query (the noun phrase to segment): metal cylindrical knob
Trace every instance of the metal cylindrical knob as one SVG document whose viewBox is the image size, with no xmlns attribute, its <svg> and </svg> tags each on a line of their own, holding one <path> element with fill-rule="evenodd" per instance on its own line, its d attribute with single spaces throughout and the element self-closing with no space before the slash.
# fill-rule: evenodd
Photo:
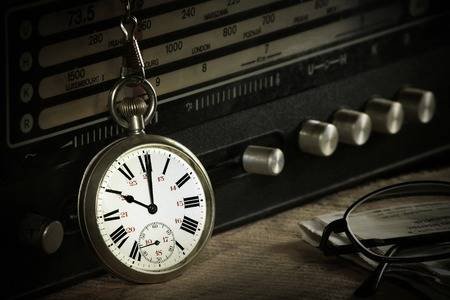
<svg viewBox="0 0 450 300">
<path fill-rule="evenodd" d="M 244 152 L 242 158 L 242 162 L 244 170 L 249 173 L 274 176 L 279 174 L 283 170 L 285 161 L 284 158 L 284 154 L 281 150 L 277 148 L 265 147 L 261 146 L 249 145 Z"/>
<path fill-rule="evenodd" d="M 365 113 L 347 109 L 340 109 L 334 113 L 332 122 L 336 127 L 338 131 L 339 135 L 339 141 L 347 144 L 354 145 L 362 145 L 366 143 L 370 135 L 372 128 L 372 123 L 370 117 Z"/>
<path fill-rule="evenodd" d="M 298 135 L 298 144 L 300 149 L 305 152 L 311 154 L 321 156 L 329 156 L 334 153 L 337 147 L 339 136 L 337 128 L 332 124 L 327 123 L 314 120 L 309 120 L 303 123 Z"/>
<path fill-rule="evenodd" d="M 405 118 L 409 121 L 424 123 L 428 123 L 433 118 L 436 104 L 435 99 L 433 92 L 415 88 L 407 87 L 400 90 L 397 94 L 397 101 L 401 103 L 405 114 Z"/>
<path fill-rule="evenodd" d="M 28 214 L 20 221 L 19 238 L 22 244 L 33 247 L 46 254 L 52 254 L 58 250 L 63 240 L 64 232 L 62 224 L 58 221 L 52 220 L 37 214 Z"/>
<path fill-rule="evenodd" d="M 385 99 L 381 98 L 374 98 L 369 100 L 366 106 L 365 112 L 370 116 L 372 122 L 372 126 L 373 130 L 378 132 L 390 134 L 396 134 L 401 128 L 403 124 L 404 114 L 402 104 L 398 102 Z"/>
</svg>

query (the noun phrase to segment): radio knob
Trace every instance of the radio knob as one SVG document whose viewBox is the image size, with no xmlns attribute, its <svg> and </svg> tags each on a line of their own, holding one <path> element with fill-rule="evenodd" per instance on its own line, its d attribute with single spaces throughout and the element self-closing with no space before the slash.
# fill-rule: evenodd
<svg viewBox="0 0 450 300">
<path fill-rule="evenodd" d="M 362 145 L 366 143 L 370 135 L 372 128 L 372 123 L 370 117 L 365 113 L 347 109 L 340 109 L 334 113 L 332 120 L 333 125 L 335 125 L 338 131 L 339 135 L 339 140 L 340 142 L 352 145 Z"/>
<path fill-rule="evenodd" d="M 332 124 L 318 121 L 314 120 L 308 120 L 302 124 L 301 128 L 298 135 L 298 144 L 300 149 L 304 152 L 315 155 L 322 156 L 329 156 L 333 154 L 337 147 L 339 136 L 337 128 Z"/>
<path fill-rule="evenodd" d="M 52 254 L 58 250 L 63 240 L 64 232 L 62 224 L 58 221 L 52 220 L 37 214 L 27 214 L 22 220 L 20 224 L 20 229 L 19 237 L 22 244 L 35 248 L 46 254 Z"/>
<path fill-rule="evenodd" d="M 409 121 L 424 123 L 428 123 L 433 118 L 436 104 L 435 99 L 433 92 L 415 88 L 407 87 L 400 90 L 397 94 L 397 101 L 401 103 L 403 107 L 405 115 L 405 118 Z"/>
<path fill-rule="evenodd" d="M 381 98 L 374 98 L 369 100 L 366 106 L 365 112 L 370 116 L 372 122 L 372 126 L 373 130 L 378 132 L 390 134 L 396 134 L 401 128 L 403 124 L 404 114 L 402 104 L 398 102 L 385 99 Z"/>
<path fill-rule="evenodd" d="M 283 170 L 285 161 L 283 151 L 277 148 L 265 147 L 261 146 L 249 145 L 245 150 L 242 157 L 242 162 L 244 170 L 249 173 L 257 174 L 274 176 L 280 174 Z"/>
</svg>

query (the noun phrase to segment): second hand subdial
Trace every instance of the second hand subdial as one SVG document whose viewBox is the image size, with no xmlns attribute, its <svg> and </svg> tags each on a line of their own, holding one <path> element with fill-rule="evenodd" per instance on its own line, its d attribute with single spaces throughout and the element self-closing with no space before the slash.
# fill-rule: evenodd
<svg viewBox="0 0 450 300">
<path fill-rule="evenodd" d="M 172 254 L 174 250 L 176 241 L 175 240 L 173 232 L 168 226 L 160 222 L 153 222 L 144 227 L 140 234 L 139 239 L 139 246 L 141 253 L 145 259 L 152 263 L 156 263 L 159 264 L 167 260 Z M 150 248 L 143 249 L 147 247 Z"/>
</svg>

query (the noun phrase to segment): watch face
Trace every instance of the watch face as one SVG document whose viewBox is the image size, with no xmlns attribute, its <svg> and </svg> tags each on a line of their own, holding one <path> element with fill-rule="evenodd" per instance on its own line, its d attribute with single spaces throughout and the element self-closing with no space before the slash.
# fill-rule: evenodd
<svg viewBox="0 0 450 300">
<path fill-rule="evenodd" d="M 144 275 L 166 274 L 180 269 L 194 257 L 209 237 L 212 227 L 212 211 L 211 197 L 212 193 L 208 179 L 205 185 L 205 172 L 190 155 L 179 149 L 160 144 L 142 144 L 131 148 L 115 156 L 110 152 L 110 158 L 101 163 L 93 164 L 94 173 L 103 173 L 96 181 L 91 175 L 86 190 L 95 190 L 91 185 L 96 185 L 94 204 L 84 206 L 84 218 L 87 224 L 85 230 L 98 255 L 112 271 L 134 281 L 147 282 Z M 135 281 L 136 273 L 145 274 Z M 85 201 L 91 203 L 87 191 Z"/>
</svg>

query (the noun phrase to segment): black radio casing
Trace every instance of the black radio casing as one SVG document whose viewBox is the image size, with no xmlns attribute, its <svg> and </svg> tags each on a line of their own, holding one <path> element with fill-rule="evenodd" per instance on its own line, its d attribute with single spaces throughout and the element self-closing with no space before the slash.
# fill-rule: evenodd
<svg viewBox="0 0 450 300">
<path fill-rule="evenodd" d="M 355 38 L 304 53 L 286 63 L 275 62 L 268 65 L 268 69 L 246 77 L 244 73 L 221 78 L 213 78 L 206 84 L 196 87 L 199 91 L 158 107 L 158 122 L 148 127 L 149 132 L 165 135 L 183 144 L 194 152 L 205 166 L 211 178 L 216 196 L 216 233 L 275 213 L 392 170 L 398 170 L 434 158 L 447 163 L 450 151 L 450 42 L 447 4 L 431 4 L 429 15 L 416 19 L 406 16 L 398 26 L 374 30 Z M 79 183 L 88 162 L 103 147 L 124 133 L 110 120 L 32 144 L 13 148 L 8 145 L 6 138 L 2 140 L 2 172 L 0 186 L 7 208 L 5 216 L 7 265 L 7 296 L 29 295 L 74 282 L 102 271 L 81 238 L 75 213 Z M 342 107 L 363 111 L 368 100 L 376 94 L 392 100 L 400 88 L 407 85 L 434 92 L 437 105 L 435 116 L 429 124 L 406 122 L 400 132 L 395 135 L 372 133 L 368 143 L 360 147 L 339 144 L 336 153 L 326 158 L 303 153 L 298 148 L 298 132 L 303 121 L 313 119 L 328 122 L 333 113 Z M 29 213 L 37 214 L 63 223 L 65 234 L 61 247 L 55 254 L 45 255 L 21 244 L 18 232 L 22 218 Z M 283 172 L 277 176 L 246 174 L 241 165 L 241 156 L 248 144 L 280 148 L 284 152 L 286 163 Z M 114 134 L 99 141 L 81 144 L 105 127 Z M 322 70 L 311 71 L 311 66 L 336 60 L 341 61 Z M 233 98 L 233 90 L 245 88 L 249 93 Z M 7 131 L 9 117 L 3 115 L 0 130 Z M 186 4 L 180 1 L 164 7 L 168 10 Z M 257 41 L 261 43 L 278 37 L 273 35 Z M 7 48 L 10 43 L 2 32 L 2 39 Z M 63 147 L 68 141 L 75 141 L 79 144 Z M 374 55 L 372 49 L 376 43 L 378 53 Z M 2 81 L 2 90 L 7 91 L 6 83 Z M 202 105 L 203 109 L 191 109 L 196 105 Z M 107 82 L 99 88 L 108 90 Z M 202 2 L 190 0 L 189 5 Z M 206 103 L 213 96 L 215 101 Z M 276 7 L 266 6 L 268 11 Z"/>
</svg>

